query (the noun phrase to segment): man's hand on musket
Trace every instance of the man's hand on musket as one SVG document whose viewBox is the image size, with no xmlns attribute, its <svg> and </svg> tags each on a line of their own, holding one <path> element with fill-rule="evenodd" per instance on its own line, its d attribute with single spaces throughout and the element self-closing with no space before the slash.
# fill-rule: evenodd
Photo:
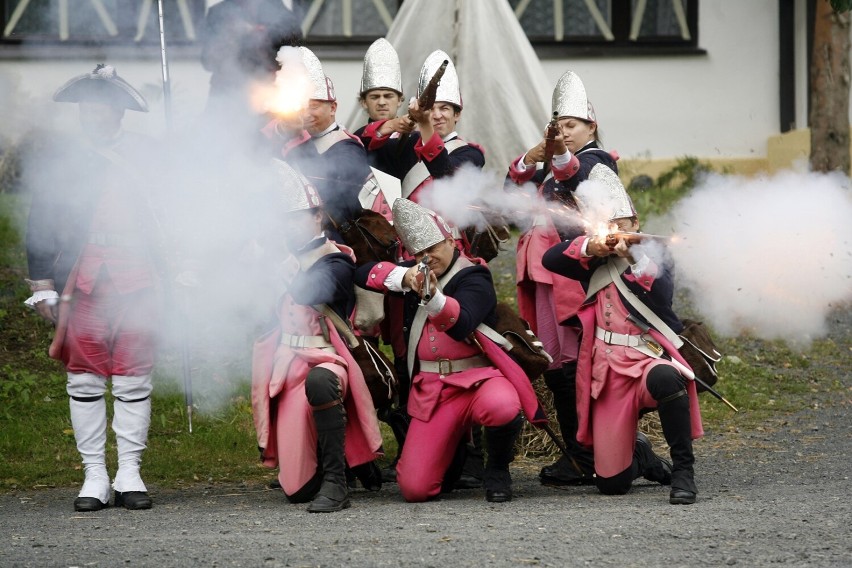
<svg viewBox="0 0 852 568">
<path fill-rule="evenodd" d="M 414 265 L 408 269 L 403 278 L 404 285 L 409 288 L 422 299 L 427 289 L 433 293 L 437 288 L 437 278 L 434 272 L 430 270 L 428 273 L 429 285 L 425 286 L 425 281 L 418 265 Z"/>
<path fill-rule="evenodd" d="M 431 109 L 424 110 L 420 109 L 419 102 L 416 97 L 412 97 L 409 104 L 408 111 L 408 115 L 412 121 L 421 126 L 421 128 L 425 125 L 431 126 Z"/>
<path fill-rule="evenodd" d="M 411 133 L 416 128 L 417 124 L 409 115 L 405 115 L 395 118 L 386 120 L 378 130 L 379 133 L 383 136 L 388 136 L 396 132 L 403 134 Z"/>
<path fill-rule="evenodd" d="M 604 257 L 614 255 L 630 259 L 629 244 L 626 240 L 620 239 L 612 246 L 607 243 L 608 235 L 595 235 L 590 237 L 586 249 L 586 253 L 591 256 Z"/>
</svg>

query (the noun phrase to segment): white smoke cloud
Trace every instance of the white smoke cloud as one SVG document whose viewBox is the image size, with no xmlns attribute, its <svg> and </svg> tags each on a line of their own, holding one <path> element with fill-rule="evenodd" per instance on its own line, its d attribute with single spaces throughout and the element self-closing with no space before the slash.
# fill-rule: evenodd
<svg viewBox="0 0 852 568">
<path fill-rule="evenodd" d="M 662 227 L 668 226 L 678 237 L 670 248 L 677 265 L 678 284 L 691 290 L 696 307 L 720 335 L 735 336 L 744 331 L 764 339 L 783 339 L 795 346 L 804 346 L 827 332 L 827 314 L 836 306 L 852 300 L 852 196 L 848 178 L 837 174 L 828 175 L 787 171 L 773 176 L 754 178 L 714 175 L 707 178 L 688 196 L 678 203 L 666 220 L 656 223 Z"/>
<path fill-rule="evenodd" d="M 574 227 L 581 221 L 576 211 L 558 202 L 543 200 L 538 194 L 535 186 L 531 182 L 520 187 L 511 182 L 506 185 L 506 179 L 489 170 L 481 170 L 470 164 L 465 164 L 451 176 L 435 180 L 431 185 L 421 191 L 419 198 L 420 204 L 437 212 L 450 223 L 461 227 L 476 226 L 481 230 L 484 226 L 483 210 L 499 214 L 509 223 L 522 227 L 528 226 L 535 216 L 545 211 L 549 212 L 558 227 Z"/>
</svg>

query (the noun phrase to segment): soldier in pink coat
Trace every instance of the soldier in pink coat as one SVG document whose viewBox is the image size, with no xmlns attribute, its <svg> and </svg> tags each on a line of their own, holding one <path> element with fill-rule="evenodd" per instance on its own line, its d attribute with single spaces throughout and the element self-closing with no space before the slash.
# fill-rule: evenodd
<svg viewBox="0 0 852 568">
<path fill-rule="evenodd" d="M 322 232 L 321 202 L 315 189 L 299 174 L 283 162 L 275 160 L 285 216 L 281 221 L 290 255 L 282 264 L 284 291 L 278 305 L 279 326 L 255 342 L 252 375 L 252 404 L 259 448 L 264 466 L 279 467 L 279 480 L 286 497 L 293 503 L 310 502 L 308 512 L 334 512 L 350 507 L 345 470 L 348 465 L 354 469 L 371 462 L 381 454 L 382 440 L 372 401 L 361 371 L 334 325 L 333 318 L 321 314 L 324 305 L 344 321 L 351 313 L 354 303 L 353 273 L 355 266 L 350 249 L 328 240 Z M 369 489 L 379 489 L 381 480 L 377 480 Z"/>
<path fill-rule="evenodd" d="M 520 237 L 517 249 L 517 296 L 520 315 L 527 320 L 553 359 L 553 365 L 544 373 L 545 383 L 551 391 L 562 436 L 569 453 L 553 464 L 542 469 L 540 475 L 542 483 L 553 485 L 593 484 L 594 463 L 591 454 L 576 441 L 575 382 L 579 323 L 575 317 L 585 295 L 578 282 L 546 270 L 540 262 L 547 249 L 563 241 L 560 233 L 570 229 L 570 220 L 543 210 L 532 219 L 529 227 Z M 553 92 L 552 108 L 558 123 L 554 139 L 547 140 L 547 136 L 510 165 L 509 177 L 517 186 L 532 182 L 537 186 L 539 195 L 556 209 L 568 212 L 576 208 L 574 193 L 580 183 L 586 180 L 592 168 L 599 164 L 617 172 L 616 159 L 600 147 L 596 116 L 580 77 L 568 70 L 560 79 Z M 548 144 L 552 145 L 551 152 L 545 152 Z"/>
<path fill-rule="evenodd" d="M 593 448 L 597 487 L 604 494 L 623 494 L 629 490 L 633 480 L 641 476 L 665 485 L 671 484 L 670 504 L 693 504 L 696 499 L 692 440 L 703 435 L 697 393 L 690 369 L 674 346 L 652 325 L 658 320 L 678 334 L 684 326 L 672 309 L 674 286 L 673 262 L 663 246 L 629 246 L 622 240 L 610 248 L 602 236 L 581 235 L 551 248 L 543 258 L 543 267 L 582 283 L 589 297 L 578 313 L 582 326 L 582 340 L 577 371 L 577 411 L 579 418 L 578 441 Z M 617 175 L 605 166 L 597 165 L 588 178 L 602 184 L 600 191 L 612 195 L 610 219 L 620 231 L 637 232 L 639 225 L 635 210 Z M 671 464 L 655 456 L 646 437 L 635 433 L 640 412 L 657 409 L 665 438 L 670 447 Z M 652 313 L 657 320 L 647 321 Z"/>
<path fill-rule="evenodd" d="M 407 407 L 411 422 L 397 469 L 397 482 L 406 501 L 418 502 L 437 497 L 443 485 L 452 486 L 447 473 L 463 435 L 476 423 L 485 427 L 485 444 L 488 455 L 484 476 L 486 499 L 491 502 L 509 501 L 512 497 L 509 466 L 514 456 L 514 444 L 522 424 L 521 409 L 532 422 L 545 421 L 529 380 L 503 350 L 479 332 L 481 324 L 495 325 L 496 294 L 490 272 L 484 265 L 466 257 L 457 249 L 449 228 L 441 219 L 412 201 L 400 198 L 393 205 L 394 224 L 405 247 L 416 260 L 398 265 L 386 262 L 367 263 L 356 270 L 356 283 L 360 286 L 389 293 L 405 294 L 402 332 L 408 340 L 407 362 L 412 381 Z M 417 267 L 422 260 L 429 267 L 427 277 Z"/>
</svg>

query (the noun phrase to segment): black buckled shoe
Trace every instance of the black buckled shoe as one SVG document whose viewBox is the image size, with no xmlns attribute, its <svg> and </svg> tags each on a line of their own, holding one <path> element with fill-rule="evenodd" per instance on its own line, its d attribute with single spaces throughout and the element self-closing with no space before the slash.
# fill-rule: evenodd
<svg viewBox="0 0 852 568">
<path fill-rule="evenodd" d="M 558 486 L 569 486 L 594 485 L 595 481 L 594 474 L 578 471 L 573 465 L 569 457 L 562 455 L 557 461 L 550 465 L 542 468 L 539 475 L 539 479 L 543 485 Z"/>
<path fill-rule="evenodd" d="M 651 442 L 645 434 L 641 432 L 637 432 L 636 437 L 636 449 L 641 469 L 641 474 L 646 480 L 658 483 L 662 485 L 671 485 L 672 479 L 672 464 L 654 453 Z"/>
<path fill-rule="evenodd" d="M 512 484 L 511 475 L 507 467 L 505 468 L 486 468 L 484 472 L 484 484 L 486 491 L 485 493 L 486 501 L 496 503 L 508 502 L 512 500 Z"/>
<path fill-rule="evenodd" d="M 341 500 L 337 500 L 325 495 L 318 495 L 308 506 L 307 511 L 313 513 L 327 513 L 340 511 L 349 508 L 351 505 L 348 495 Z"/>
<path fill-rule="evenodd" d="M 91 512 L 98 511 L 110 505 L 107 502 L 106 504 L 94 497 L 77 497 L 74 502 L 74 510 L 78 512 Z"/>
<path fill-rule="evenodd" d="M 512 500 L 512 493 L 511 488 L 507 490 L 486 490 L 486 501 L 495 503 L 499 503 L 508 502 Z"/>
<path fill-rule="evenodd" d="M 152 500 L 146 492 L 135 491 L 121 492 L 116 491 L 115 493 L 114 502 L 116 507 L 123 507 L 130 510 L 143 510 L 152 508 Z"/>
<path fill-rule="evenodd" d="M 466 474 L 462 474 L 458 479 L 453 485 L 453 489 L 459 490 L 470 489 L 477 489 L 483 487 L 483 480 L 475 476 Z"/>
<path fill-rule="evenodd" d="M 669 500 L 670 504 L 679 505 L 685 505 L 694 504 L 696 501 L 696 493 L 688 490 L 673 488 L 671 491 Z"/>
</svg>

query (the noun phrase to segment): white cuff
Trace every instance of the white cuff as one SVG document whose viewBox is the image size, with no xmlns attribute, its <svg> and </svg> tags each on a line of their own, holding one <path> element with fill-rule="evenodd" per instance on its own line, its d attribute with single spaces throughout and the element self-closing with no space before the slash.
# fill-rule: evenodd
<svg viewBox="0 0 852 568">
<path fill-rule="evenodd" d="M 573 157 L 570 151 L 566 151 L 566 153 L 561 155 L 554 155 L 552 159 L 552 165 L 555 167 L 563 167 L 568 165 Z"/>
<path fill-rule="evenodd" d="M 587 248 L 590 241 L 590 238 L 586 238 L 583 242 L 580 252 L 581 256 L 586 257 L 590 257 L 593 256 L 587 253 Z"/>
<path fill-rule="evenodd" d="M 410 288 L 404 287 L 403 282 L 404 276 L 407 272 L 408 268 L 398 266 L 391 271 L 383 282 L 384 286 L 389 290 L 393 292 L 405 292 L 410 291 Z"/>
<path fill-rule="evenodd" d="M 429 316 L 437 316 L 443 309 L 446 303 L 446 297 L 441 290 L 436 290 L 428 303 L 424 306 Z"/>
<path fill-rule="evenodd" d="M 54 305 L 58 302 L 59 296 L 55 290 L 43 290 L 32 293 L 34 294 L 24 302 L 26 305 L 34 308 L 35 304 L 47 300 L 50 305 Z"/>
<path fill-rule="evenodd" d="M 527 155 L 526 153 L 520 157 L 515 164 L 515 169 L 520 173 L 525 172 L 528 168 L 533 167 L 533 165 L 527 166 L 524 161 Z"/>
<path fill-rule="evenodd" d="M 634 276 L 638 277 L 642 276 L 645 270 L 647 269 L 650 262 L 650 258 L 646 255 L 644 255 L 635 263 L 631 265 L 631 271 Z"/>
</svg>

